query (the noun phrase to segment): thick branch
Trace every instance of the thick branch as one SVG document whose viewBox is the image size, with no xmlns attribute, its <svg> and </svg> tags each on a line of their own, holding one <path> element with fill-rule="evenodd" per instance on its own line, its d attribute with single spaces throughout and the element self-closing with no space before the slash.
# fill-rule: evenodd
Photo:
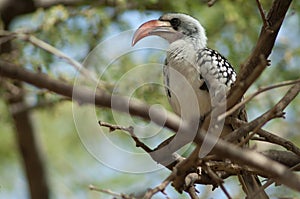
<svg viewBox="0 0 300 199">
<path fill-rule="evenodd" d="M 290 5 L 292 0 L 275 0 L 266 18 L 268 23 L 264 23 L 263 28 L 262 26 L 261 32 L 256 45 L 252 53 L 245 63 L 243 64 L 241 69 L 238 75 L 237 80 L 230 92 L 227 103 L 227 108 L 231 108 L 234 105 L 239 102 L 246 91 L 251 85 L 261 74 L 267 65 L 266 60 L 271 53 L 278 33 L 287 11 Z"/>
<path fill-rule="evenodd" d="M 287 151 L 272 150 L 268 150 L 261 153 L 268 157 L 287 166 L 288 167 L 292 167 L 300 163 L 300 156 L 297 155 L 291 152 Z M 300 170 L 299 166 L 298 168 L 294 168 L 294 170 L 298 171 Z"/>
<path fill-rule="evenodd" d="M 41 73 L 34 73 L 17 66 L 11 63 L 6 62 L 0 60 L 0 76 L 6 77 L 23 81 L 33 85 L 40 88 L 44 88 L 66 97 L 74 100 L 80 103 L 92 104 L 103 107 L 110 108 L 122 112 L 130 113 L 131 115 L 138 116 L 147 120 L 151 120 L 161 126 L 165 126 L 169 128 L 175 132 L 179 129 L 180 118 L 174 114 L 166 111 L 159 108 L 151 108 L 151 119 L 149 115 L 150 106 L 140 101 L 131 99 L 130 100 L 126 97 L 119 96 L 113 98 L 114 106 L 111 105 L 112 101 L 112 96 L 104 91 L 102 90 L 97 90 L 97 92 L 87 87 L 81 86 L 76 86 L 60 81 L 55 80 L 50 78 L 46 75 Z M 160 114 L 166 112 L 166 115 Z M 166 123 L 162 123 L 163 120 Z"/>
</svg>

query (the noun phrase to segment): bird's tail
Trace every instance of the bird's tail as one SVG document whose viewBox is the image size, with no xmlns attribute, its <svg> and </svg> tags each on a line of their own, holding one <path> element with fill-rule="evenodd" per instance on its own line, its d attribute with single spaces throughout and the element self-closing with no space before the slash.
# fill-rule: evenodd
<svg viewBox="0 0 300 199">
<path fill-rule="evenodd" d="M 250 173 L 246 171 L 242 171 L 240 176 L 238 176 L 240 182 L 241 182 L 243 189 L 247 196 L 246 195 L 246 199 L 269 199 L 269 198 L 264 189 L 263 189 L 259 179 L 258 180 L 258 176 Z"/>
</svg>

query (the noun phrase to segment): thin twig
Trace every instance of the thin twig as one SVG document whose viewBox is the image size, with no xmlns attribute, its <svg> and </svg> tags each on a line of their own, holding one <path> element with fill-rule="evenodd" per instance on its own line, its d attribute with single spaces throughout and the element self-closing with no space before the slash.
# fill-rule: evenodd
<svg viewBox="0 0 300 199">
<path fill-rule="evenodd" d="M 223 184 L 220 184 L 220 186 L 222 190 L 225 194 L 228 199 L 232 199 L 232 198 L 227 190 Z"/>
<path fill-rule="evenodd" d="M 258 192 L 253 193 L 251 196 L 251 198 L 255 198 L 259 192 L 263 191 L 264 190 L 275 182 L 273 179 L 268 179 L 266 183 L 261 186 L 257 191 Z M 292 171 L 299 166 L 300 166 L 300 163 L 299 163 L 295 165 L 294 166 L 289 168 L 290 169 L 287 169 Z"/>
<path fill-rule="evenodd" d="M 265 14 L 262 6 L 259 0 L 256 0 L 260 14 L 265 28 L 269 27 L 269 25 Z"/>
<path fill-rule="evenodd" d="M 98 121 L 98 123 L 100 126 L 107 127 L 109 128 L 110 132 L 117 130 L 120 130 L 128 132 L 132 138 L 135 142 L 136 143 L 136 147 L 140 147 L 141 148 L 148 153 L 152 152 L 153 150 L 151 149 L 141 141 L 138 138 L 134 133 L 134 128 L 132 126 L 126 127 L 120 125 L 116 125 L 112 124 L 106 122 Z"/>
<path fill-rule="evenodd" d="M 274 118 L 278 117 L 282 117 L 282 116 L 283 112 L 281 112 L 282 114 L 278 114 L 270 115 L 268 119 L 269 120 L 265 120 L 267 121 L 261 123 L 253 129 L 252 133 L 248 134 L 245 139 L 242 140 L 239 144 L 239 146 L 245 146 L 249 141 L 259 130 L 264 125 L 269 121 Z"/>
<path fill-rule="evenodd" d="M 228 142 L 233 142 L 240 139 L 245 136 L 251 131 L 252 131 L 258 126 L 263 123 L 265 123 L 270 120 L 276 117 L 282 116 L 283 111 L 292 101 L 299 93 L 300 89 L 300 83 L 293 85 L 281 99 L 275 106 L 254 120 L 244 125 L 237 129 L 236 129 L 230 134 L 224 137 L 224 139 L 230 141 Z"/>
<path fill-rule="evenodd" d="M 119 193 L 117 193 L 107 189 L 104 189 L 98 188 L 93 185 L 89 185 L 89 189 L 93 191 L 96 191 L 108 194 L 114 196 L 119 197 L 122 195 Z"/>
<path fill-rule="evenodd" d="M 93 185 L 89 185 L 89 189 L 93 191 L 96 191 L 100 192 L 116 197 L 123 199 L 134 199 L 136 198 L 132 195 L 125 194 L 121 193 L 117 193 L 112 191 L 108 189 L 104 189 L 98 188 Z"/>
<path fill-rule="evenodd" d="M 260 136 L 264 137 L 266 139 L 265 141 L 271 142 L 271 143 L 279 145 L 285 148 L 290 151 L 291 151 L 300 157 L 300 148 L 298 147 L 292 142 L 276 135 L 262 129 L 261 129 L 256 133 Z"/>
<path fill-rule="evenodd" d="M 294 153 L 299 156 L 300 156 L 300 148 L 295 145 L 295 144 L 288 140 L 284 138 L 278 136 L 274 134 L 263 129 L 258 129 L 257 132 L 258 135 L 262 137 L 261 138 L 264 138 L 264 140 L 260 140 L 261 141 L 270 142 L 270 143 L 279 145 Z M 233 119 L 236 124 L 240 126 L 245 125 L 248 123 L 246 122 L 241 120 L 234 118 L 236 119 Z M 255 140 L 259 140 L 260 139 L 258 138 L 255 138 Z"/>
<path fill-rule="evenodd" d="M 40 48 L 60 58 L 65 60 L 79 72 L 87 78 L 93 81 L 93 83 L 99 83 L 100 80 L 97 79 L 94 75 L 94 74 L 89 71 L 81 64 L 77 61 L 68 56 L 64 53 L 58 49 L 47 43 L 43 41 L 32 35 L 20 32 L 14 32 L 16 33 L 12 33 L 16 36 L 16 38 L 20 39 L 24 41 L 27 41 Z"/>
<path fill-rule="evenodd" d="M 133 127 L 131 126 L 127 127 L 119 125 L 111 124 L 106 122 L 98 121 L 98 123 L 100 126 L 107 127 L 109 128 L 110 132 L 117 130 L 120 130 L 125 131 L 130 133 L 130 135 L 132 135 L 133 129 Z"/>
<path fill-rule="evenodd" d="M 228 199 L 232 199 L 232 198 L 229 193 L 226 189 L 223 184 L 224 183 L 223 179 L 218 176 L 206 163 L 204 165 L 206 166 L 204 167 L 207 173 L 213 180 L 214 181 L 218 184 L 216 185 L 219 185 L 224 193 Z"/>
<path fill-rule="evenodd" d="M 258 90 L 250 95 L 240 102 L 234 106 L 229 110 L 219 116 L 218 117 L 218 121 L 221 121 L 227 117 L 232 114 L 247 103 L 248 102 L 258 95 L 264 92 L 268 91 L 272 89 L 278 88 L 291 85 L 296 84 L 300 82 L 300 79 L 295 79 L 297 80 L 291 80 L 278 83 L 274 84 L 264 87 L 259 88 Z"/>
<path fill-rule="evenodd" d="M 153 195 L 154 195 L 159 192 L 163 192 L 161 193 L 165 194 L 164 191 L 166 187 L 170 184 L 173 179 L 174 179 L 175 175 L 176 172 L 173 171 L 162 183 L 153 189 L 149 189 L 145 194 L 143 198 L 144 199 L 151 199 Z"/>
</svg>

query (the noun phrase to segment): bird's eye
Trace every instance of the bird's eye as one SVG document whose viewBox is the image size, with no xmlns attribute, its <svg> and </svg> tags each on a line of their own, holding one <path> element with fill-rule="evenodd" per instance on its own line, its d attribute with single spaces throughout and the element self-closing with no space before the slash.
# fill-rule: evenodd
<svg viewBox="0 0 300 199">
<path fill-rule="evenodd" d="M 180 19 L 176 18 L 172 18 L 170 21 L 171 24 L 174 29 L 177 30 L 179 25 L 180 25 L 181 22 Z"/>
</svg>

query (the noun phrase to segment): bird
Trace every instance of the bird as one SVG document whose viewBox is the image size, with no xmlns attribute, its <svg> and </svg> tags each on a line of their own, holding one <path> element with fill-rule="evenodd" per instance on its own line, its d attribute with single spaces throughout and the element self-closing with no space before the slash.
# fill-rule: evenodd
<svg viewBox="0 0 300 199">
<path fill-rule="evenodd" d="M 166 90 L 166 95 L 171 106 L 174 112 L 182 118 L 187 120 L 198 116 L 200 121 L 211 111 L 212 107 L 216 106 L 226 95 L 236 80 L 237 75 L 233 67 L 226 58 L 217 51 L 207 47 L 207 38 L 205 30 L 198 20 L 191 16 L 181 13 L 166 13 L 157 19 L 151 20 L 144 23 L 138 28 L 134 34 L 132 41 L 132 47 L 142 39 L 148 36 L 158 36 L 166 40 L 169 44 L 166 54 L 166 59 L 163 68 L 163 77 Z M 248 196 L 257 191 L 261 185 L 257 176 L 248 173 L 244 173 L 241 178 L 244 184 L 243 188 Z M 220 133 L 221 138 L 227 135 L 233 131 L 233 127 L 226 123 Z M 263 190 L 256 194 L 256 198 L 268 198 L 267 194 Z"/>
</svg>

